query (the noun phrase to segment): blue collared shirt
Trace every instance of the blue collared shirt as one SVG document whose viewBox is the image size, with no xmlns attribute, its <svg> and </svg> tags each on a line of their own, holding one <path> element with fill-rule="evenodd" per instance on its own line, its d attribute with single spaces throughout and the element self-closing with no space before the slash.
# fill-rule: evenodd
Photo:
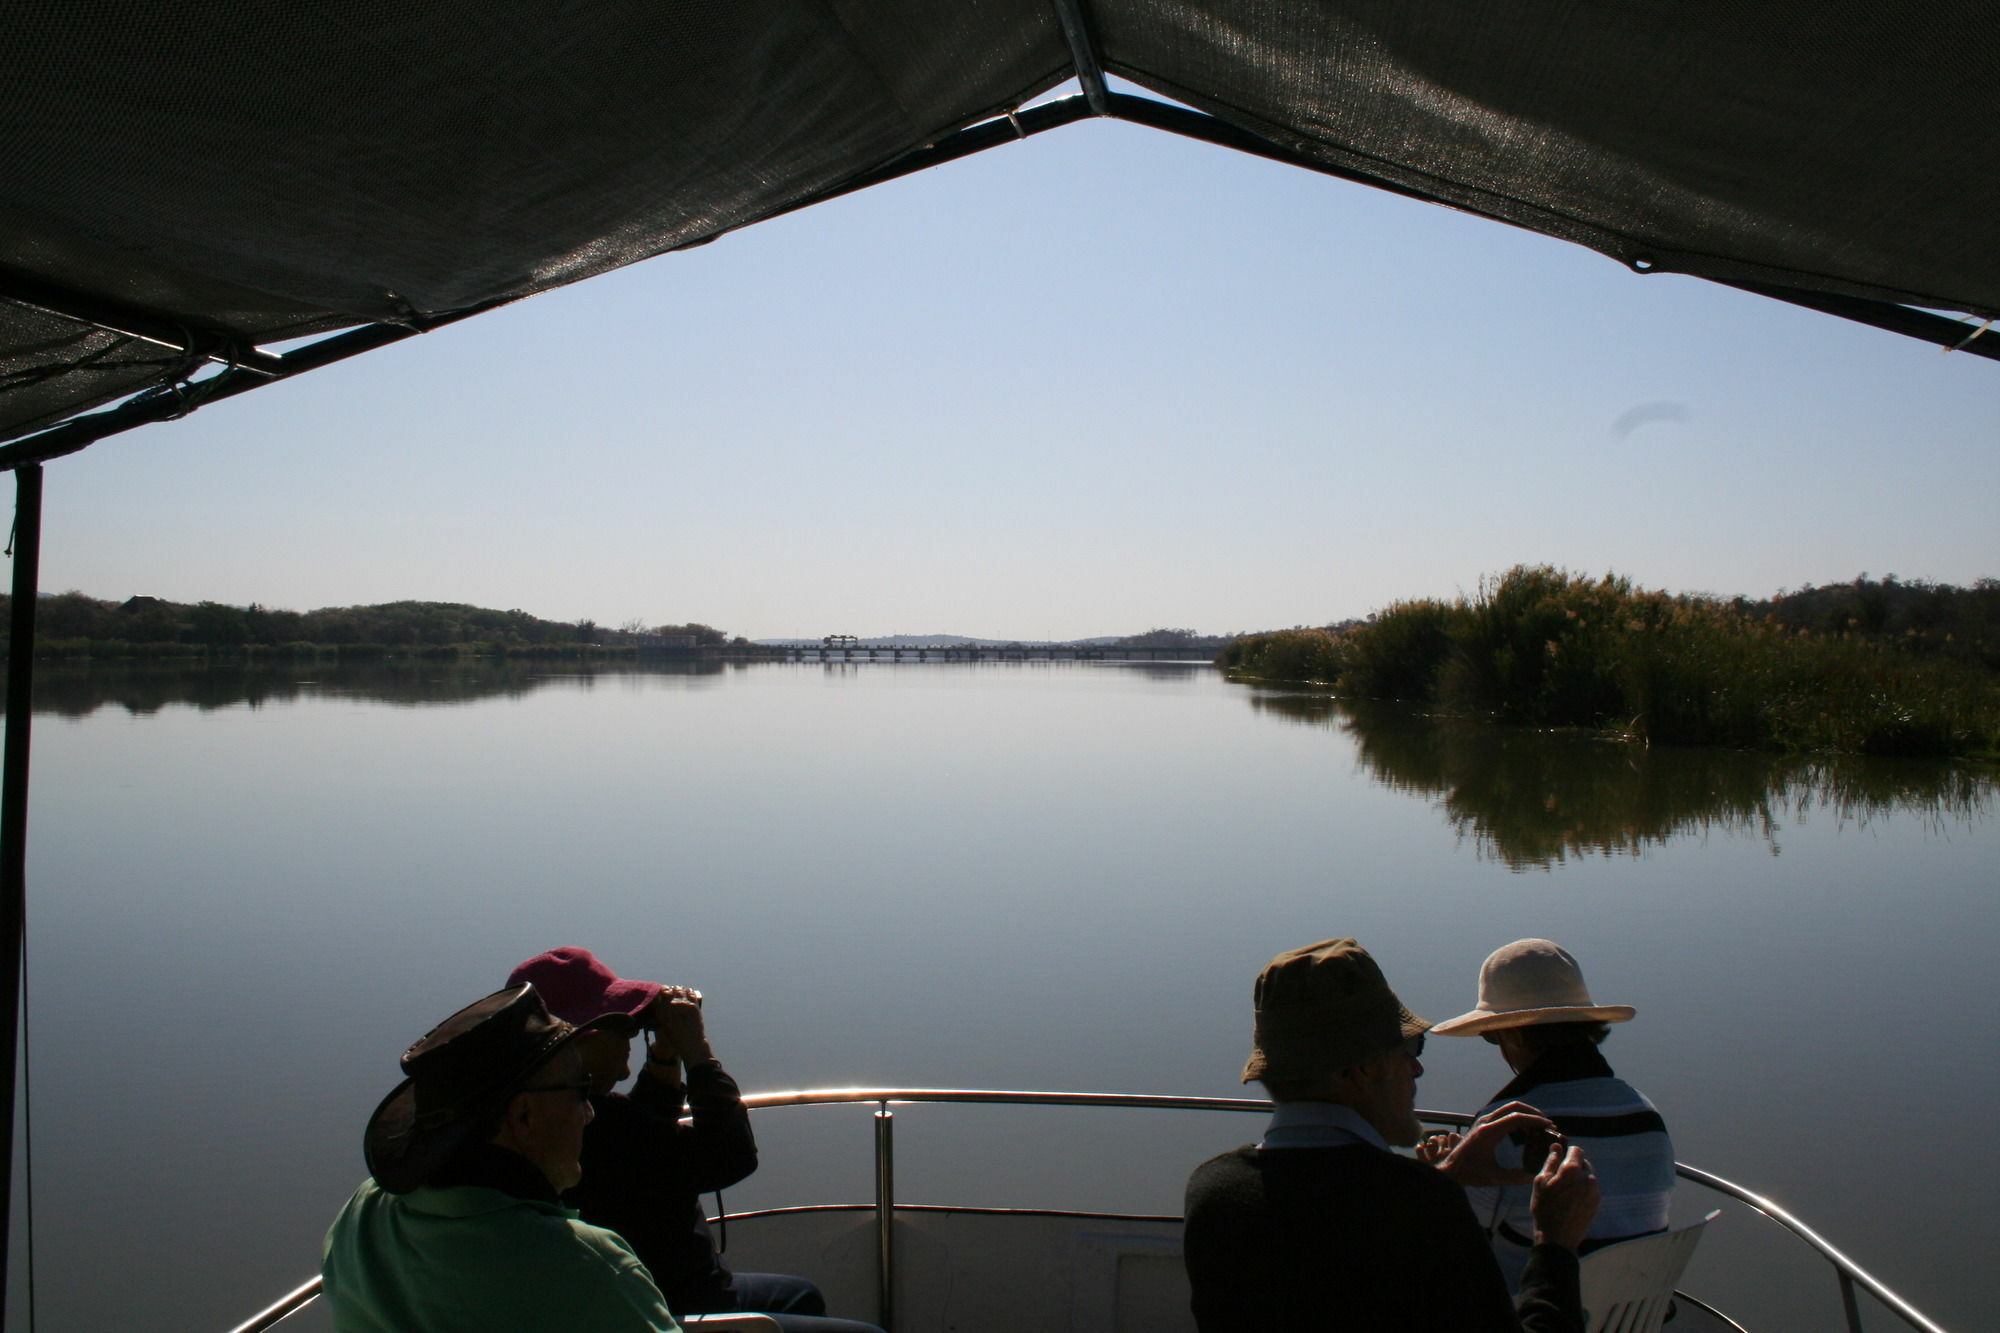
<svg viewBox="0 0 2000 1333">
<path fill-rule="evenodd" d="M 1263 1137 L 1257 1146 L 1261 1150 L 1332 1147 L 1363 1143 L 1388 1152 L 1389 1146 L 1379 1133 L 1360 1113 L 1345 1105 L 1329 1102 L 1295 1101 L 1276 1104 Z"/>
</svg>

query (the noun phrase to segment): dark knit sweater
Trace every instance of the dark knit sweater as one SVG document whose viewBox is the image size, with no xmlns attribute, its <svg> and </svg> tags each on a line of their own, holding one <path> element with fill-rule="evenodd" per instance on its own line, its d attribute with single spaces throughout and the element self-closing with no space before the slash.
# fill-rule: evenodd
<svg viewBox="0 0 2000 1333">
<path fill-rule="evenodd" d="M 1559 1246 L 1535 1246 L 1517 1303 L 1512 1300 L 1461 1187 L 1434 1167 L 1364 1144 L 1323 1148 L 1239 1149 L 1207 1161 L 1192 1174 L 1187 1190 L 1185 1256 L 1200 1333 L 1259 1333 L 1283 1327 L 1409 1333 L 1582 1333 L 1577 1258 Z"/>
<path fill-rule="evenodd" d="M 693 1121 L 681 1125 L 682 1104 L 679 1089 L 668 1091 L 650 1076 L 641 1076 L 631 1097 L 614 1094 L 591 1099 L 596 1115 L 582 1136 L 582 1180 L 565 1198 L 587 1222 L 619 1233 L 646 1265 L 675 1315 L 735 1309 L 730 1273 L 717 1256 L 698 1195 L 735 1184 L 756 1170 L 758 1153 L 737 1085 L 716 1061 L 705 1061 L 686 1066 L 686 1104 Z"/>
</svg>

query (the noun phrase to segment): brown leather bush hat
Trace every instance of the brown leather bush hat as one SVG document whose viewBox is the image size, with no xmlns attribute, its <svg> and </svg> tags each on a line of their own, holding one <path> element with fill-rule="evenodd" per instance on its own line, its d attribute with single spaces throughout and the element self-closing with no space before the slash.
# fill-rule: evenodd
<svg viewBox="0 0 2000 1333">
<path fill-rule="evenodd" d="M 1396 1046 L 1431 1027 L 1402 1005 L 1371 956 L 1351 937 L 1328 940 L 1276 955 L 1256 979 L 1254 1048 L 1241 1076 L 1244 1082 L 1266 1077 L 1303 1078 L 1334 1074 Z"/>
<path fill-rule="evenodd" d="M 1471 1035 L 1536 1024 L 1585 1021 L 1620 1022 L 1632 1019 L 1637 1011 L 1631 1006 L 1594 1004 L 1575 958 L 1555 943 L 1541 939 L 1523 939 L 1492 952 L 1481 967 L 1476 1009 L 1436 1025 L 1432 1030 L 1440 1035 Z"/>
<path fill-rule="evenodd" d="M 537 1069 L 578 1036 L 597 1027 L 629 1022 L 625 1015 L 612 1015 L 613 1024 L 597 1020 L 578 1026 L 553 1017 L 532 985 L 523 984 L 498 991 L 453 1014 L 412 1045 L 400 1059 L 406 1078 L 378 1105 L 364 1133 L 364 1154 L 370 1173 L 383 1190 L 401 1195 L 422 1186 L 466 1138 L 479 1116 L 525 1085 Z"/>
</svg>

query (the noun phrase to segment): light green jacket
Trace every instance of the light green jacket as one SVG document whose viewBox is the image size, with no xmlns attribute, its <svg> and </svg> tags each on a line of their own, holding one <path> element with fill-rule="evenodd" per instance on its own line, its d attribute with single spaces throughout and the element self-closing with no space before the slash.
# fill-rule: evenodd
<svg viewBox="0 0 2000 1333">
<path fill-rule="evenodd" d="M 575 1211 L 481 1186 L 424 1187 L 405 1195 L 387 1194 L 371 1179 L 361 1186 L 334 1222 L 325 1240 L 322 1270 L 335 1333 L 676 1333 L 677 1326 L 647 1270 L 617 1233 L 581 1222 Z"/>
</svg>

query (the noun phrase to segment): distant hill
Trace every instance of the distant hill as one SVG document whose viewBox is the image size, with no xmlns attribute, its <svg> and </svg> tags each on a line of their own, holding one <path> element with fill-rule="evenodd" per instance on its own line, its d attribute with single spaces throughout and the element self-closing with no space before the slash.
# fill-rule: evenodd
<svg viewBox="0 0 2000 1333">
<path fill-rule="evenodd" d="M 268 608 L 257 604 L 241 607 L 208 601 L 185 605 L 141 594 L 119 602 L 72 591 L 40 596 L 36 611 L 38 655 L 158 657 L 249 650 L 376 652 L 501 653 L 675 647 L 721 647 L 731 642 L 725 632 L 703 624 L 645 626 L 635 621 L 614 629 L 585 619 L 570 622 L 544 620 L 517 609 L 497 610 L 458 603 L 414 601 L 326 608 L 303 612 Z M 0 642 L 4 642 L 6 619 L 0 614 Z M 0 594 L 0 611 L 11 600 Z"/>
<path fill-rule="evenodd" d="M 1769 619 L 1788 628 L 1824 635 L 1871 638 L 1888 642 L 1908 652 L 1960 659 L 2000 671 L 2000 579 L 1980 578 L 1967 588 L 1924 580 L 1902 581 L 1893 573 L 1872 580 L 1865 572 L 1851 581 L 1816 587 L 1810 585 L 1763 600 L 1736 599 L 1732 605 L 1746 616 Z"/>
</svg>

